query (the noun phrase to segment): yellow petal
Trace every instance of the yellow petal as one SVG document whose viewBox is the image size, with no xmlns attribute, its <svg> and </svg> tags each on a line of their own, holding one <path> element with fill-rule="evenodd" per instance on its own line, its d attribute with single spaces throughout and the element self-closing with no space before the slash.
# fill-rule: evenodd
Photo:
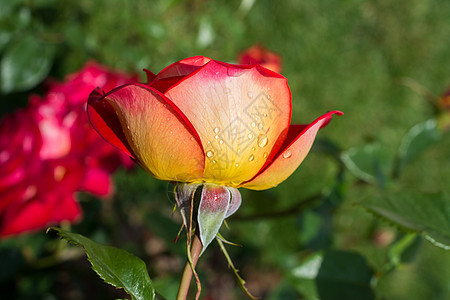
<svg viewBox="0 0 450 300">
<path fill-rule="evenodd" d="M 251 180 L 239 186 L 240 187 L 256 190 L 262 190 L 274 187 L 285 180 L 294 172 L 304 159 L 310 150 L 319 129 L 328 124 L 334 114 L 342 115 L 342 113 L 338 111 L 333 111 L 321 116 L 312 123 L 308 125 L 291 125 L 289 131 L 288 135 L 280 150 L 272 162 L 265 166 L 262 171 Z"/>
<path fill-rule="evenodd" d="M 286 135 L 291 113 L 291 96 L 287 81 L 284 77 L 259 66 L 239 67 L 215 61 L 210 61 L 198 70 L 187 76 L 177 84 L 166 91 L 165 95 L 179 107 L 190 121 L 199 135 L 206 155 L 205 170 L 202 179 L 206 182 L 234 186 L 250 179 L 260 170 L 273 151 L 277 151 Z"/>
<path fill-rule="evenodd" d="M 121 87 L 103 97 L 114 109 L 118 117 L 127 141 L 136 159 L 140 165 L 155 177 L 162 180 L 193 182 L 202 177 L 204 166 L 204 154 L 198 136 L 190 123 L 175 105 L 158 92 L 146 86 L 134 84 Z"/>
</svg>

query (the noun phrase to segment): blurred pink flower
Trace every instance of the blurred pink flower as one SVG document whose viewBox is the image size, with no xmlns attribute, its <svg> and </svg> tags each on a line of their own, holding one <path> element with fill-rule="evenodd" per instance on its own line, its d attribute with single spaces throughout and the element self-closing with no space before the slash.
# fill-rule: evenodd
<svg viewBox="0 0 450 300">
<path fill-rule="evenodd" d="M 277 73 L 281 73 L 282 69 L 282 61 L 281 57 L 277 54 L 267 49 L 263 46 L 259 44 L 256 44 L 251 47 L 245 50 L 239 55 L 238 59 L 238 63 L 244 65 L 251 64 L 249 65 L 258 64 Z"/>
<path fill-rule="evenodd" d="M 75 198 L 75 191 L 86 191 L 98 196 L 109 196 L 113 191 L 111 175 L 121 164 L 130 167 L 134 164 L 128 157 L 101 139 L 91 126 L 86 113 L 87 100 L 91 90 L 100 85 L 105 89 L 110 90 L 117 86 L 136 81 L 136 78 L 120 73 L 110 71 L 96 63 L 88 63 L 80 72 L 68 76 L 64 82 L 49 82 L 47 93 L 42 97 L 34 95 L 30 97 L 29 106 L 3 118 L 0 124 L 0 235 L 5 236 L 31 230 L 41 229 L 52 223 L 60 222 L 64 220 L 75 221 L 81 217 L 81 210 Z"/>
</svg>

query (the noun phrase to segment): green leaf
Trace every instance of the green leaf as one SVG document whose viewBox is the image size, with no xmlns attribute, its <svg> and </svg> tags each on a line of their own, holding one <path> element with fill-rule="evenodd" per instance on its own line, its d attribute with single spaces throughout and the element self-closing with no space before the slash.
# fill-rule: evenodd
<svg viewBox="0 0 450 300">
<path fill-rule="evenodd" d="M 448 194 L 444 192 L 436 193 L 425 193 L 414 191 L 401 191 L 388 194 L 379 195 L 366 200 L 359 204 L 372 213 L 401 227 L 421 234 L 428 240 L 434 244 L 445 249 L 450 249 L 450 199 Z"/>
<path fill-rule="evenodd" d="M 6 94 L 15 91 L 22 91 L 33 87 L 42 81 L 47 76 L 53 61 L 55 50 L 54 45 L 43 42 L 33 35 L 29 34 L 6 49 L 2 58 L 0 71 L 1 89 L 2 93 Z"/>
<path fill-rule="evenodd" d="M 109 246 L 105 246 L 95 242 L 77 233 L 72 233 L 56 228 L 50 228 L 50 230 L 54 230 L 63 238 L 69 242 L 79 246 L 83 247 L 86 253 L 94 271 L 106 282 L 118 288 L 122 288 L 131 296 L 133 300 L 151 300 L 155 299 L 155 292 L 144 262 L 137 257 L 121 249 Z"/>
<path fill-rule="evenodd" d="M 375 299 L 375 295 L 370 286 L 373 275 L 373 271 L 369 267 L 364 257 L 356 253 L 340 251 L 326 251 L 323 256 L 323 260 L 316 278 L 318 294 L 321 300 L 344 299 L 364 299 L 366 300 Z"/>
<path fill-rule="evenodd" d="M 425 122 L 420 123 L 411 128 L 408 132 L 404 137 L 398 151 L 398 161 L 396 169 L 396 175 L 400 174 L 404 167 L 411 161 L 417 157 L 427 149 L 431 146 L 438 142 L 441 138 L 442 134 L 438 127 L 437 121 L 435 119 L 431 119 Z"/>
<path fill-rule="evenodd" d="M 346 167 L 358 178 L 369 183 L 377 183 L 381 186 L 383 186 L 390 174 L 392 165 L 392 158 L 383 146 L 377 143 L 365 145 L 360 148 L 352 148 L 342 153 L 341 158 Z"/>
<path fill-rule="evenodd" d="M 336 300 L 341 299 L 367 299 L 365 300 L 375 299 L 375 295 L 370 285 L 373 275 L 373 271 L 368 265 L 364 257 L 357 253 L 341 251 L 328 251 L 321 254 L 317 253 L 292 270 L 291 277 L 296 287 L 306 299 Z"/>
</svg>

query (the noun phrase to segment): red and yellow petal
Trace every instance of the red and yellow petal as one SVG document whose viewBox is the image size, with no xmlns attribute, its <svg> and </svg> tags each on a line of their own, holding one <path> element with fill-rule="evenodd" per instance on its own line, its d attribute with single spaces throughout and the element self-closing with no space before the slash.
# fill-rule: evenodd
<svg viewBox="0 0 450 300">
<path fill-rule="evenodd" d="M 239 187 L 242 187 L 255 190 L 262 190 L 271 188 L 276 186 L 280 183 L 285 180 L 294 172 L 304 159 L 311 148 L 317 133 L 319 129 L 328 124 L 334 114 L 338 115 L 342 115 L 342 112 L 337 111 L 333 111 L 323 115 L 310 124 L 308 125 L 291 125 L 286 139 L 278 153 L 272 162 L 266 166 L 251 180 L 240 185 Z"/>
<path fill-rule="evenodd" d="M 152 80 L 158 81 L 167 78 L 173 77 L 186 76 L 197 70 L 209 62 L 212 59 L 202 56 L 197 56 L 193 57 L 190 57 L 174 63 L 165 68 L 156 75 Z"/>
<path fill-rule="evenodd" d="M 145 85 L 134 84 L 120 87 L 101 97 L 97 94 L 90 97 L 89 102 L 89 112 L 92 124 L 101 135 L 108 141 L 129 154 L 146 170 L 155 177 L 162 180 L 189 182 L 197 181 L 202 177 L 204 166 L 204 154 L 199 138 L 192 126 L 180 110 L 169 100 L 159 92 Z"/>
<path fill-rule="evenodd" d="M 286 135 L 290 121 L 291 109 L 291 96 L 286 78 L 276 73 L 259 66 L 235 66 L 215 61 L 210 61 L 202 67 L 167 90 L 165 94 L 186 116 L 191 122 L 200 137 L 206 155 L 205 168 L 203 176 L 203 181 L 232 186 L 236 186 L 254 176 L 263 166 L 268 158 L 276 153 Z"/>
</svg>

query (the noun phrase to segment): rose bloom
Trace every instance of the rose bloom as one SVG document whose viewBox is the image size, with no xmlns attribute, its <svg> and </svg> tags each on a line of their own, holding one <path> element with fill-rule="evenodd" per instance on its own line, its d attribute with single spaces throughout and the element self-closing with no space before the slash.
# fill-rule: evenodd
<svg viewBox="0 0 450 300">
<path fill-rule="evenodd" d="M 198 56 L 174 63 L 155 75 L 148 71 L 149 83 L 124 85 L 105 94 L 99 87 L 89 96 L 88 109 L 91 122 L 97 131 L 108 141 L 135 159 L 137 163 L 153 176 L 162 180 L 195 183 L 212 183 L 235 188 L 243 187 L 256 190 L 262 190 L 274 187 L 291 175 L 303 160 L 310 149 L 318 130 L 329 122 L 333 114 L 343 114 L 337 111 L 328 112 L 307 125 L 289 125 L 291 117 L 291 95 L 286 78 L 259 65 L 233 65 Z"/>
<path fill-rule="evenodd" d="M 282 70 L 282 61 L 281 57 L 277 54 L 267 49 L 261 45 L 257 44 L 245 50 L 239 55 L 238 59 L 238 63 L 243 65 L 250 64 L 250 65 L 259 64 L 264 67 L 280 74 Z"/>
<path fill-rule="evenodd" d="M 263 190 L 276 186 L 292 174 L 308 153 L 319 129 L 326 125 L 334 114 L 343 114 L 337 111 L 328 112 L 307 125 L 290 125 L 291 115 L 291 93 L 285 77 L 259 65 L 233 65 L 199 56 L 173 63 L 156 75 L 147 70 L 148 84 L 135 83 L 122 86 L 107 93 L 98 88 L 91 93 L 88 102 L 88 112 L 92 125 L 106 140 L 132 157 L 142 168 L 158 179 L 175 182 L 174 195 L 182 215 L 184 225 L 188 230 L 188 241 L 192 227 L 191 206 L 197 207 L 196 220 L 199 228 L 198 233 L 204 250 L 215 237 L 224 219 L 233 214 L 241 205 L 240 187 L 256 190 Z M 198 205 L 192 203 L 196 192 L 200 193 L 200 201 Z"/>
<path fill-rule="evenodd" d="M 0 124 L 0 236 L 6 236 L 32 230 L 36 230 L 64 220 L 75 221 L 81 218 L 81 211 L 75 197 L 76 191 L 85 191 L 98 196 L 109 196 L 113 191 L 111 173 L 121 165 L 131 166 L 132 162 L 128 157 L 115 149 L 98 136 L 90 125 L 86 112 L 86 100 L 91 90 L 97 86 L 101 86 L 108 90 L 136 79 L 127 75 L 112 72 L 94 63 L 89 63 L 79 72 L 69 76 L 65 82 L 50 82 L 48 90 L 44 97 L 31 96 L 28 107 L 3 118 Z"/>
</svg>

